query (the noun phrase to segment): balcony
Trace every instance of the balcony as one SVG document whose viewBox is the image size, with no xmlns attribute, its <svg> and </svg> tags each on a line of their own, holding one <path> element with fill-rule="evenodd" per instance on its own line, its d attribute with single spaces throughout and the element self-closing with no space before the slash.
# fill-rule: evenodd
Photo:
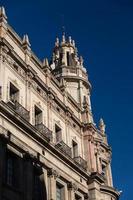
<svg viewBox="0 0 133 200">
<path fill-rule="evenodd" d="M 61 152 L 70 157 L 72 157 L 72 155 L 71 148 L 66 144 L 62 141 L 59 142 L 54 146 L 61 151 Z"/>
<path fill-rule="evenodd" d="M 76 164 L 80 167 L 81 167 L 85 170 L 87 170 L 87 163 L 82 157 L 78 156 L 79 157 L 74 157 L 74 160 Z"/>
<path fill-rule="evenodd" d="M 49 141 L 53 140 L 52 139 L 52 131 L 51 131 L 42 123 L 35 125 L 35 127 L 39 132 L 41 137 Z"/>
<path fill-rule="evenodd" d="M 12 107 L 21 117 L 28 121 L 30 120 L 29 110 L 28 112 L 19 102 L 15 101 L 13 101 L 15 102 L 11 101 L 7 103 L 9 104 L 8 105 Z"/>
</svg>

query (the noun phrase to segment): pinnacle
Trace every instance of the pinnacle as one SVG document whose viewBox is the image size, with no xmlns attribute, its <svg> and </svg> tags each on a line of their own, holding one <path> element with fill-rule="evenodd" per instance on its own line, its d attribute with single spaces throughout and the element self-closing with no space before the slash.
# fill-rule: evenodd
<svg viewBox="0 0 133 200">
<path fill-rule="evenodd" d="M 25 44 L 29 46 L 30 48 L 31 45 L 29 41 L 29 38 L 27 34 L 26 33 L 23 37 L 23 44 Z"/>
<path fill-rule="evenodd" d="M 59 38 L 57 36 L 55 43 L 55 47 L 58 47 L 59 45 Z"/>
<path fill-rule="evenodd" d="M 2 5 L 2 7 L 0 7 L 0 17 L 5 17 L 3 18 L 7 19 L 6 12 L 5 13 L 5 9 Z"/>
<path fill-rule="evenodd" d="M 46 58 L 44 58 L 43 62 L 43 66 L 44 66 L 48 67 L 49 65 L 48 59 Z"/>
<path fill-rule="evenodd" d="M 99 124 L 102 125 L 104 124 L 104 122 L 102 118 L 100 118 Z"/>
</svg>

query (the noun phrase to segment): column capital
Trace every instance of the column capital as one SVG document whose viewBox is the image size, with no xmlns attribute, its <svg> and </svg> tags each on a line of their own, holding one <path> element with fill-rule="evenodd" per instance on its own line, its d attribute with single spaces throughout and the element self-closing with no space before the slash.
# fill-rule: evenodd
<svg viewBox="0 0 133 200">
<path fill-rule="evenodd" d="M 73 190 L 74 192 L 78 190 L 78 188 L 77 184 L 72 182 L 68 182 L 67 184 L 68 190 Z"/>
<path fill-rule="evenodd" d="M 51 169 L 48 169 L 47 173 L 49 177 L 54 177 L 54 179 L 58 178 L 59 177 L 59 173 L 55 170 L 53 168 L 49 168 Z"/>
</svg>

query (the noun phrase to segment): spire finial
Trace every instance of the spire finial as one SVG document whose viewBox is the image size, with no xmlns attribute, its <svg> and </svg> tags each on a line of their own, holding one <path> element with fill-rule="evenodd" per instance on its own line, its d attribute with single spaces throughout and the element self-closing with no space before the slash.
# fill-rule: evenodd
<svg viewBox="0 0 133 200">
<path fill-rule="evenodd" d="M 72 39 L 70 35 L 69 38 L 69 44 L 72 44 Z"/>
<path fill-rule="evenodd" d="M 55 42 L 55 46 L 58 47 L 59 45 L 59 38 L 57 37 Z"/>
<path fill-rule="evenodd" d="M 65 32 L 63 32 L 62 39 L 62 43 L 65 43 L 66 41 L 65 36 Z"/>
<path fill-rule="evenodd" d="M 105 134 L 105 128 L 106 126 L 102 118 L 101 118 L 99 122 L 99 128 L 102 133 Z"/>
<path fill-rule="evenodd" d="M 0 6 L 0 20 L 3 19 L 5 23 L 6 22 L 7 24 L 7 18 L 5 10 L 6 9 L 2 6 L 1 8 Z"/>
<path fill-rule="evenodd" d="M 80 56 L 79 61 L 81 66 L 83 66 L 83 63 L 84 61 L 82 56 Z"/>
<path fill-rule="evenodd" d="M 76 41 L 72 40 L 72 44 L 75 48 L 75 42 Z"/>
</svg>

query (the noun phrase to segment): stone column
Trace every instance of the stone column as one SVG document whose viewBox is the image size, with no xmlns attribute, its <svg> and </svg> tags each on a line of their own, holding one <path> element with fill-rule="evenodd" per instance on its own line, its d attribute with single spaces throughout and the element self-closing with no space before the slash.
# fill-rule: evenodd
<svg viewBox="0 0 133 200">
<path fill-rule="evenodd" d="M 26 87 L 25 102 L 25 106 L 28 111 L 31 110 L 31 87 L 33 76 L 34 75 L 30 72 L 27 72 L 26 77 Z M 32 113 L 31 111 L 30 115 Z M 31 119 L 32 121 L 32 116 Z"/>
<path fill-rule="evenodd" d="M 82 81 L 79 81 L 79 101 L 82 108 L 83 103 L 82 105 L 83 101 L 83 86 Z"/>
<path fill-rule="evenodd" d="M 53 170 L 52 168 L 48 170 L 48 200 L 56 200 L 56 179 L 58 176 L 58 174 L 56 170 Z"/>
<path fill-rule="evenodd" d="M 92 135 L 89 135 L 88 140 L 88 144 L 89 142 L 88 146 L 89 150 L 88 149 L 89 156 L 88 154 L 89 158 L 88 158 L 90 161 L 90 169 L 92 172 L 96 171 L 96 161 L 94 147 L 94 139 Z"/>
<path fill-rule="evenodd" d="M 112 175 L 110 163 L 107 165 L 107 179 L 108 185 L 112 187 L 113 186 Z"/>
<path fill-rule="evenodd" d="M 48 127 L 51 131 L 53 129 L 52 124 L 52 105 L 54 98 L 55 97 L 51 94 L 48 95 L 47 107 L 47 111 L 48 123 Z"/>
<path fill-rule="evenodd" d="M 100 153 L 99 149 L 97 149 L 95 154 L 96 156 L 96 166 L 97 170 L 95 170 L 99 173 L 102 173 L 102 171 L 100 159 Z"/>
<path fill-rule="evenodd" d="M 47 197 L 48 199 L 48 181 L 47 170 L 43 168 L 43 174 L 45 185 Z"/>
</svg>

